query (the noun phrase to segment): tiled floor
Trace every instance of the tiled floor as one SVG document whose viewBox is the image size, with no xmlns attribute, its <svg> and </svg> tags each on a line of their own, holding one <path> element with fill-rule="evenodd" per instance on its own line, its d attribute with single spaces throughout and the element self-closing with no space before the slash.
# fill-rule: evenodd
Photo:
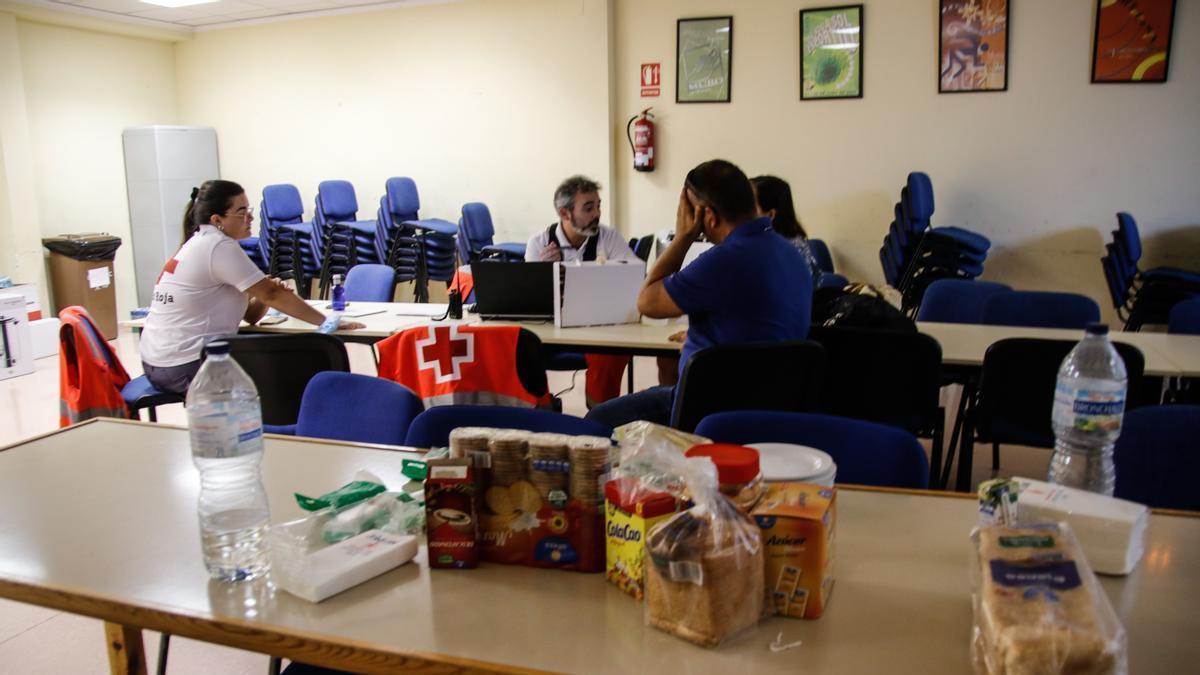
<svg viewBox="0 0 1200 675">
<path fill-rule="evenodd" d="M 7 675 L 40 675 L 47 673 L 98 674 L 108 672 L 102 625 L 96 620 L 0 599 L 0 673 Z M 37 360 L 34 374 L 0 381 L 0 447 L 58 427 L 58 356 Z M 266 673 L 268 658 L 262 655 L 176 638 L 171 641 L 169 674 L 180 675 L 223 673 L 233 675 Z M 1043 476 L 1050 456 L 1046 450 L 1005 447 L 1003 475 Z M 124 332 L 115 342 L 118 354 L 132 377 L 141 373 L 135 336 Z M 635 384 L 639 389 L 656 384 L 656 367 L 653 358 L 635 359 Z M 374 364 L 368 346 L 349 345 L 352 370 L 374 375 Z M 582 416 L 584 410 L 582 373 L 573 388 L 562 395 L 565 412 Z M 990 446 L 977 446 L 975 458 L 975 481 L 990 477 Z M 158 414 L 161 422 L 181 424 L 186 422 L 182 405 L 160 407 Z M 558 392 L 571 387 L 572 373 L 550 373 L 551 391 Z M 151 669 L 157 648 L 158 634 L 145 632 L 145 645 Z M 948 396 L 944 404 L 951 409 L 957 402 Z"/>
</svg>

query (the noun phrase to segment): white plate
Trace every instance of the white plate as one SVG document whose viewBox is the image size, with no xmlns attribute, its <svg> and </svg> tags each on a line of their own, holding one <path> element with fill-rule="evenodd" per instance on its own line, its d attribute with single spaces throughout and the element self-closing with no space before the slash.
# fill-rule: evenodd
<svg viewBox="0 0 1200 675">
<path fill-rule="evenodd" d="M 831 475 L 837 468 L 830 455 L 820 450 L 803 445 L 780 443 L 754 443 L 747 446 L 757 449 L 760 454 L 760 465 L 766 481 L 789 481 L 802 482 Z"/>
</svg>

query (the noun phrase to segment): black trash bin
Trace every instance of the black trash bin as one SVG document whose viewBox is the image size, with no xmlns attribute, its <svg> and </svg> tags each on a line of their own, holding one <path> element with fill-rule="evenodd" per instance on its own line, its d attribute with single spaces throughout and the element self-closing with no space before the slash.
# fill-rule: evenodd
<svg viewBox="0 0 1200 675">
<path fill-rule="evenodd" d="M 49 267 L 53 303 L 57 313 L 67 306 L 80 305 L 86 309 L 105 338 L 111 340 L 117 337 L 117 319 L 113 262 L 122 239 L 105 233 L 84 234 L 67 234 L 42 239 L 43 246 L 50 250 Z"/>
</svg>

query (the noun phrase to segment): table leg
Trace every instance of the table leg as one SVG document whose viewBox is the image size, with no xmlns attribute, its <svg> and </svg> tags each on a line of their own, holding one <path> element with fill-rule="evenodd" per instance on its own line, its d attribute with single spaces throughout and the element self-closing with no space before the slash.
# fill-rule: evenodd
<svg viewBox="0 0 1200 675">
<path fill-rule="evenodd" d="M 141 630 L 119 624 L 105 622 L 104 627 L 111 675 L 147 675 L 147 670 Z"/>
</svg>

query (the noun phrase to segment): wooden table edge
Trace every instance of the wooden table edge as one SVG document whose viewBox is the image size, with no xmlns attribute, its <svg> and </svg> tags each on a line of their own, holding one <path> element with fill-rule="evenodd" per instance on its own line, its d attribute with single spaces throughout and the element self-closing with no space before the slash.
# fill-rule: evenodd
<svg viewBox="0 0 1200 675">
<path fill-rule="evenodd" d="M 390 673 L 398 670 L 432 673 L 543 673 L 548 672 L 422 651 L 405 652 L 383 649 L 358 641 L 328 637 L 302 630 L 277 630 L 248 620 L 225 617 L 200 617 L 168 609 L 119 600 L 96 593 L 8 578 L 0 578 L 0 597 L 99 619 L 111 625 L 118 625 L 137 630 L 146 629 L 332 668 L 347 669 L 363 673 Z M 141 648 L 130 646 L 130 653 Z"/>
</svg>

